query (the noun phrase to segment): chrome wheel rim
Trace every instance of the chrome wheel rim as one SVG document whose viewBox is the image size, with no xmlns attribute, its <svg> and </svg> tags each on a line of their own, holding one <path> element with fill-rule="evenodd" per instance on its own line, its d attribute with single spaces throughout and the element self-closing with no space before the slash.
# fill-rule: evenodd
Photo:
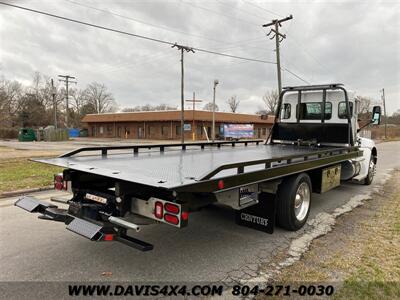
<svg viewBox="0 0 400 300">
<path fill-rule="evenodd" d="M 368 173 L 369 181 L 373 181 L 372 180 L 375 174 L 376 167 L 375 166 L 375 162 L 374 164 L 373 160 L 371 160 L 369 166 L 369 171 Z"/>
<path fill-rule="evenodd" d="M 295 216 L 298 221 L 303 221 L 305 218 L 308 212 L 310 204 L 310 190 L 309 186 L 305 181 L 298 186 L 295 196 L 294 205 Z"/>
</svg>

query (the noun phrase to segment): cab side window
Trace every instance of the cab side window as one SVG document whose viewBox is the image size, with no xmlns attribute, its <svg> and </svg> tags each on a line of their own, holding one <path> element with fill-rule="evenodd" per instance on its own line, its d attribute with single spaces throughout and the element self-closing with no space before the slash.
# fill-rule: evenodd
<svg viewBox="0 0 400 300">
<path fill-rule="evenodd" d="M 344 101 L 340 102 L 339 101 L 338 108 L 338 118 L 343 119 L 347 119 L 347 111 L 346 102 Z M 352 117 L 353 113 L 353 103 L 351 102 L 349 102 L 350 110 L 350 114 Z"/>
<path fill-rule="evenodd" d="M 284 119 L 289 119 L 291 115 L 291 104 L 287 103 L 284 103 L 282 109 L 281 114 L 281 118 Z"/>
</svg>

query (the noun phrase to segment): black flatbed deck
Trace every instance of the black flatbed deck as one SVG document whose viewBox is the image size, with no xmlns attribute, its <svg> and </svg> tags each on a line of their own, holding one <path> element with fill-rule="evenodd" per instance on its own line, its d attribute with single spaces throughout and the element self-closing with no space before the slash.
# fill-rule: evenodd
<svg viewBox="0 0 400 300">
<path fill-rule="evenodd" d="M 147 151 L 133 154 L 131 150 L 129 153 L 118 153 L 98 155 L 74 156 L 75 153 L 84 152 L 84 148 L 56 158 L 44 159 L 35 159 L 35 161 L 45 163 L 125 181 L 138 183 L 153 187 L 171 189 L 181 186 L 188 186 L 198 183 L 236 175 L 242 175 L 270 169 L 274 169 L 292 164 L 319 160 L 323 156 L 333 157 L 339 155 L 337 161 L 343 160 L 357 156 L 357 149 L 330 147 L 314 147 L 293 145 L 265 144 L 231 144 L 235 147 L 228 146 L 191 148 L 189 144 L 185 150 L 179 149 L 164 151 Z M 120 148 L 113 147 L 113 151 Z M 97 148 L 90 148 L 92 151 Z M 120 149 L 122 152 L 127 149 Z M 343 153 L 348 155 L 343 157 Z"/>
</svg>

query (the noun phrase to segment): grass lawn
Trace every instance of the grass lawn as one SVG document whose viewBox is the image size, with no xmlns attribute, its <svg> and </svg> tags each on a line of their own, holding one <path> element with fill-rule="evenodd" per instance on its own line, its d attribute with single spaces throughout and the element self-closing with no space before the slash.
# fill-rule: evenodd
<svg viewBox="0 0 400 300">
<path fill-rule="evenodd" d="M 0 160 L 0 193 L 24 189 L 42 187 L 48 186 L 53 184 L 53 175 L 62 171 L 62 168 L 52 166 L 30 161 L 24 158 L 22 159 L 4 160 Z"/>
<path fill-rule="evenodd" d="M 392 205 L 388 205 L 388 209 L 381 211 L 377 217 L 385 219 L 384 226 L 380 227 L 369 227 L 372 233 L 372 237 L 365 243 L 360 262 L 355 268 L 351 275 L 346 278 L 344 282 L 343 288 L 339 291 L 338 298 L 359 299 L 393 299 L 400 296 L 400 256 L 399 252 L 400 238 L 400 195 L 398 192 L 390 201 Z"/>
<path fill-rule="evenodd" d="M 332 284 L 335 288 L 335 293 L 331 299 L 399 299 L 400 289 L 400 171 L 398 170 L 379 192 L 374 193 L 371 200 L 367 201 L 361 206 L 346 214 L 339 217 L 336 221 L 335 228 L 327 234 L 313 241 L 309 251 L 304 254 L 302 258 L 276 275 L 273 279 L 277 284 L 321 284 Z M 278 258 L 278 262 L 282 260 Z"/>
</svg>

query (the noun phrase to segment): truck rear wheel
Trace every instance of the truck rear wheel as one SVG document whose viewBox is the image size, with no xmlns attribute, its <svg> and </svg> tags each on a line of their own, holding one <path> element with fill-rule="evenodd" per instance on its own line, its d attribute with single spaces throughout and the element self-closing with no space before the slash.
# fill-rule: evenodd
<svg viewBox="0 0 400 300">
<path fill-rule="evenodd" d="M 288 230 L 294 231 L 300 229 L 306 222 L 310 211 L 312 187 L 310 177 L 305 173 L 301 173 L 301 174 L 285 178 L 279 186 L 277 194 L 277 221 L 279 226 Z"/>
</svg>

